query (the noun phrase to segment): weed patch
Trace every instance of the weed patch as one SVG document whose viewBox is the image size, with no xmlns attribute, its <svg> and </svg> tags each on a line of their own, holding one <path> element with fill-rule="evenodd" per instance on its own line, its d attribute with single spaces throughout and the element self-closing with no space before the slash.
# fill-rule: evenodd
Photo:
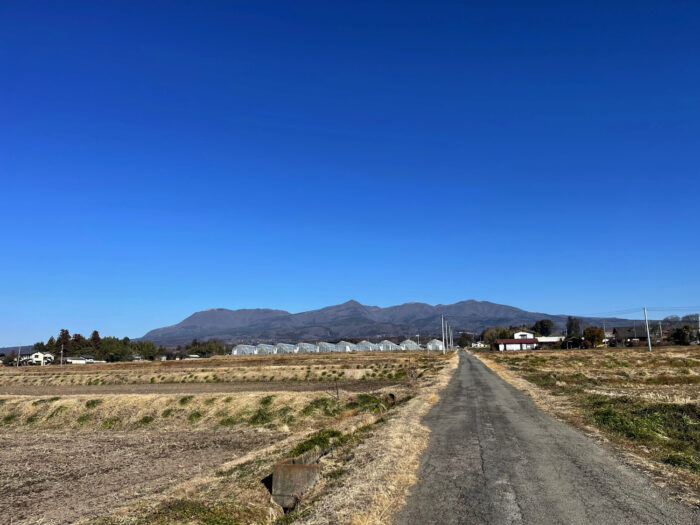
<svg viewBox="0 0 700 525">
<path fill-rule="evenodd" d="M 188 396 L 183 396 L 183 397 L 178 400 L 180 401 L 178 401 L 181 406 L 184 406 L 188 404 L 193 400 L 194 396 L 192 395 L 186 395 Z"/>
<path fill-rule="evenodd" d="M 325 429 L 315 433 L 312 436 L 296 445 L 290 452 L 290 456 L 294 457 L 316 448 L 323 450 L 328 448 L 331 444 L 331 440 L 342 437 L 343 433 L 334 429 Z"/>
</svg>

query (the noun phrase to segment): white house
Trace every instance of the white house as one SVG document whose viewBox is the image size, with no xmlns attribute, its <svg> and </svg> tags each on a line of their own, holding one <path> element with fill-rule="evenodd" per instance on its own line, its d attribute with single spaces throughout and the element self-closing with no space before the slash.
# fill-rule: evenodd
<svg viewBox="0 0 700 525">
<path fill-rule="evenodd" d="M 55 360 L 53 354 L 46 352 L 34 352 L 29 358 L 30 363 L 34 365 L 38 365 L 42 366 L 50 364 Z"/>
<path fill-rule="evenodd" d="M 498 349 L 499 351 L 516 350 L 533 350 L 537 348 L 538 340 L 535 338 L 531 338 L 519 337 L 521 338 L 505 339 L 501 339 L 497 340 Z"/>
<path fill-rule="evenodd" d="M 513 338 L 516 339 L 533 339 L 534 337 L 534 333 L 525 331 L 520 331 L 522 332 L 517 332 L 515 333 Z"/>
<path fill-rule="evenodd" d="M 431 339 L 426 345 L 427 350 L 437 350 L 442 351 L 444 348 L 442 341 L 437 339 Z"/>
<path fill-rule="evenodd" d="M 415 341 L 408 339 L 400 343 L 399 347 L 403 350 L 419 350 L 422 348 Z"/>
<path fill-rule="evenodd" d="M 485 342 L 481 341 L 477 341 L 477 342 L 471 344 L 471 347 L 474 348 L 488 348 L 488 346 Z"/>
<path fill-rule="evenodd" d="M 538 343 L 543 344 L 556 344 L 561 342 L 566 338 L 563 336 L 540 336 L 542 337 L 537 337 Z"/>
</svg>

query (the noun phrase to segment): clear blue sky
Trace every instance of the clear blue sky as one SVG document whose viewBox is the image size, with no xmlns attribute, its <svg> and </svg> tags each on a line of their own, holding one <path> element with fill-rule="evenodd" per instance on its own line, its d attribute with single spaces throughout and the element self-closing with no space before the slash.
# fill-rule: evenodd
<svg viewBox="0 0 700 525">
<path fill-rule="evenodd" d="M 694 305 L 700 303 L 697 202 L 700 192 L 700 2 L 283 2 L 21 2 L 0 4 L 0 166 L 2 214 L 0 233 L 0 345 L 32 344 L 66 328 L 88 335 L 96 327 L 102 334 L 134 337 L 208 307 L 273 307 L 299 311 L 353 299 L 382 306 L 409 301 L 445 303 L 474 298 L 545 312 L 584 314 L 647 305 Z"/>
</svg>

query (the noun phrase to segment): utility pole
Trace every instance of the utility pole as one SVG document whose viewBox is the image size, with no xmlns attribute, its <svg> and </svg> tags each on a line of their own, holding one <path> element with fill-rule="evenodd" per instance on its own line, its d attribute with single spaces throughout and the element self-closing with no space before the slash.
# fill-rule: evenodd
<svg viewBox="0 0 700 525">
<path fill-rule="evenodd" d="M 17 365 L 15 366 L 19 367 L 20 359 L 21 359 L 21 355 L 22 345 L 20 344 L 19 346 L 17 358 Z"/>
<path fill-rule="evenodd" d="M 652 351 L 651 341 L 649 332 L 649 328 L 647 314 L 647 310 L 645 306 L 644 309 L 644 315 L 646 327 L 649 353 L 650 352 Z"/>
<path fill-rule="evenodd" d="M 62 342 L 61 349 L 61 357 L 60 361 L 61 367 L 63 364 L 63 357 L 64 349 L 64 345 Z"/>
<path fill-rule="evenodd" d="M 445 354 L 446 345 L 445 334 L 445 326 L 444 315 L 441 315 L 441 320 L 442 336 L 443 350 L 443 354 Z"/>
<path fill-rule="evenodd" d="M 659 321 L 659 342 L 662 343 L 663 341 L 663 334 L 661 321 Z"/>
</svg>

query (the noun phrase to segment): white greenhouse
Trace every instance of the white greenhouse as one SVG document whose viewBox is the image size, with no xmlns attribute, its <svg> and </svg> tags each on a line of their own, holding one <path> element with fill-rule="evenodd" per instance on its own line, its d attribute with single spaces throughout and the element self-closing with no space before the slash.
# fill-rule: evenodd
<svg viewBox="0 0 700 525">
<path fill-rule="evenodd" d="M 403 350 L 419 350 L 422 348 L 415 341 L 408 339 L 400 343 L 400 348 Z"/>
<path fill-rule="evenodd" d="M 296 345 L 297 351 L 297 353 L 316 353 L 319 351 L 318 346 L 315 345 L 310 343 L 301 342 Z"/>
<path fill-rule="evenodd" d="M 363 340 L 356 345 L 356 350 L 359 351 L 375 351 L 379 349 L 379 345 L 370 342 L 366 340 Z"/>
<path fill-rule="evenodd" d="M 256 354 L 256 347 L 252 345 L 239 344 L 235 346 L 232 350 L 232 355 L 251 355 Z"/>
<path fill-rule="evenodd" d="M 278 354 L 287 354 L 296 353 L 296 346 L 291 344 L 283 343 L 279 343 L 275 345 L 277 355 Z"/>
<path fill-rule="evenodd" d="M 318 344 L 319 352 L 333 352 L 337 351 L 336 349 L 336 345 L 331 343 L 325 342 L 319 342 Z"/>
<path fill-rule="evenodd" d="M 350 352 L 355 351 L 356 347 L 356 345 L 352 343 L 345 341 L 341 341 L 335 345 L 338 352 Z"/>
<path fill-rule="evenodd" d="M 388 340 L 382 340 L 378 345 L 380 350 L 383 351 L 389 351 L 398 350 L 400 349 L 399 345 L 397 345 L 394 343 Z"/>
<path fill-rule="evenodd" d="M 264 344 L 258 344 L 256 347 L 257 352 L 255 353 L 260 354 L 272 354 L 276 353 L 276 348 L 274 345 Z"/>
<path fill-rule="evenodd" d="M 431 339 L 426 345 L 427 350 L 437 350 L 442 351 L 443 349 L 443 344 L 441 340 L 435 339 Z"/>
</svg>

